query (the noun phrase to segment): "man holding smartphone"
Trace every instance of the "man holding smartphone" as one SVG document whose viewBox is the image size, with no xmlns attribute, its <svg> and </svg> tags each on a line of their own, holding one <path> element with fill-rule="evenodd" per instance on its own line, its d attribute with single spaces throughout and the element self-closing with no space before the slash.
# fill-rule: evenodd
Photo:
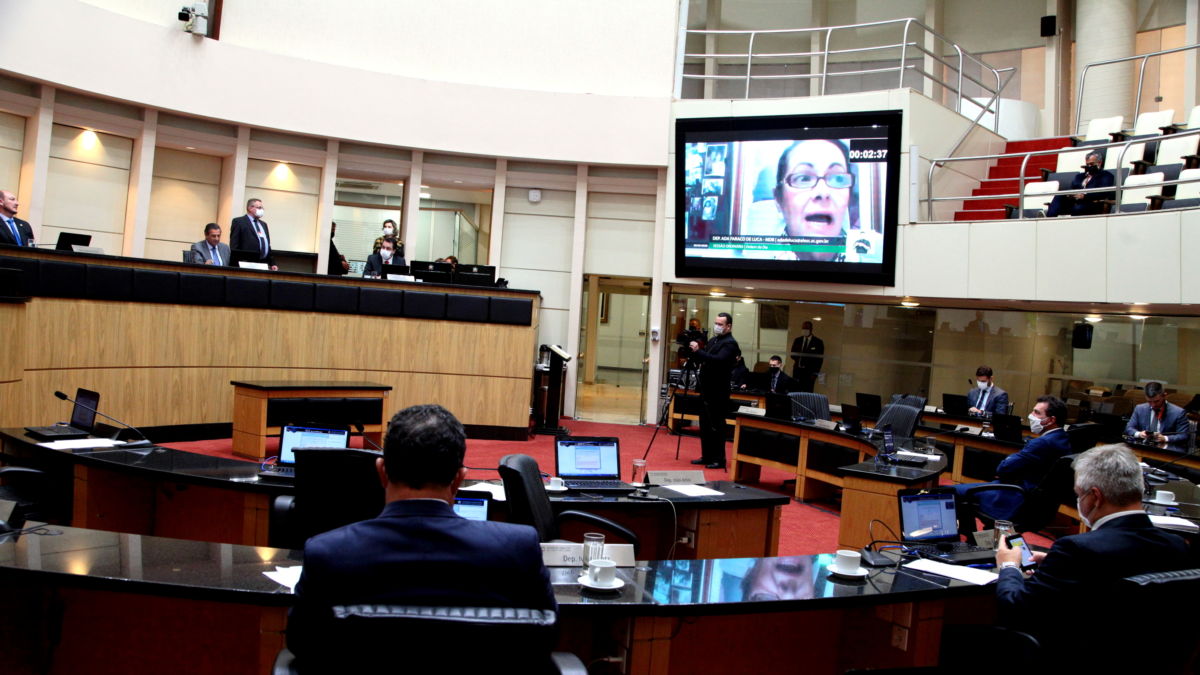
<svg viewBox="0 0 1200 675">
<path fill-rule="evenodd" d="M 1188 547 L 1183 539 L 1153 525 L 1142 507 L 1143 479 L 1139 460 L 1124 444 L 1095 447 L 1079 455 L 1073 463 L 1079 518 L 1091 531 L 1058 539 L 1047 553 L 1033 553 L 1030 560 L 1037 566 L 1030 577 L 1021 572 L 1021 551 L 1004 543 L 997 549 L 996 562 L 1000 572 L 996 591 L 1000 624 L 1030 633 L 1041 642 L 1043 654 L 1068 661 L 1077 673 L 1085 670 L 1079 659 L 1092 660 L 1102 672 L 1122 672 L 1113 668 L 1113 659 L 1146 659 L 1131 647 L 1135 640 L 1107 649 L 1084 649 L 1088 645 L 1099 645 L 1109 635 L 1123 639 L 1141 619 L 1142 608 L 1119 592 L 1121 579 L 1140 574 L 1188 568 Z"/>
</svg>

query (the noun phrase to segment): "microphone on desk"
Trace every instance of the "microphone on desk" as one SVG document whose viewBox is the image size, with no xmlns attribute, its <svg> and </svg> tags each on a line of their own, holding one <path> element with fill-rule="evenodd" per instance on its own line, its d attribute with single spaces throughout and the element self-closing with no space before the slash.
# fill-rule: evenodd
<svg viewBox="0 0 1200 675">
<path fill-rule="evenodd" d="M 124 442 L 123 448 L 131 448 L 152 446 L 154 444 L 139 429 L 129 424 L 110 416 L 83 402 L 72 399 L 64 393 L 60 391 L 55 391 L 54 396 L 59 399 L 67 401 L 84 408 L 107 419 L 117 423 L 136 432 L 142 439 L 138 441 Z M 119 434 L 119 430 L 113 436 L 112 440 L 116 440 L 116 436 Z"/>
<path fill-rule="evenodd" d="M 796 399 L 792 398 L 791 400 L 792 404 L 801 408 L 808 412 L 812 417 L 812 419 L 816 419 L 818 417 L 816 413 L 808 407 Z M 801 416 L 795 419 L 798 421 L 807 421 Z"/>
<path fill-rule="evenodd" d="M 360 436 L 361 436 L 364 442 L 369 444 L 376 450 L 383 453 L 383 448 L 366 437 L 364 433 L 364 426 L 361 422 L 357 421 L 352 425 Z"/>
<path fill-rule="evenodd" d="M 1150 476 L 1159 480 L 1171 480 L 1167 477 L 1174 475 L 1166 471 L 1166 467 L 1170 466 L 1179 462 L 1184 459 L 1194 455 L 1196 451 L 1192 450 L 1166 463 L 1154 468 L 1147 472 Z M 1149 493 L 1149 489 L 1147 486 L 1147 493 Z"/>
</svg>

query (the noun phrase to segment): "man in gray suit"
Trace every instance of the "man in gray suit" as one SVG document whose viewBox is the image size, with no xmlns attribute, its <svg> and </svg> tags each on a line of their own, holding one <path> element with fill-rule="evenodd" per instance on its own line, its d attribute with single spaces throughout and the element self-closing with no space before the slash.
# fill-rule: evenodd
<svg viewBox="0 0 1200 675">
<path fill-rule="evenodd" d="M 1126 435 L 1155 442 L 1161 447 L 1168 447 L 1179 450 L 1187 450 L 1190 428 L 1186 413 L 1182 408 L 1167 401 L 1162 382 L 1152 381 L 1146 384 L 1144 391 L 1146 402 L 1135 407 L 1125 430 Z"/>
<path fill-rule="evenodd" d="M 228 245 L 220 241 L 222 232 L 221 227 L 214 223 L 210 223 L 205 226 L 205 239 L 192 245 L 191 248 L 192 262 L 200 264 L 219 265 L 228 266 L 232 264 L 231 257 L 231 251 Z"/>
</svg>

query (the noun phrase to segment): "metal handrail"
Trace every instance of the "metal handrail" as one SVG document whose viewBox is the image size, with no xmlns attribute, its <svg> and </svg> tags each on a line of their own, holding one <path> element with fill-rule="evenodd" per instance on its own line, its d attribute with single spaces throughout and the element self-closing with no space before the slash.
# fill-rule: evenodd
<svg viewBox="0 0 1200 675">
<path fill-rule="evenodd" d="M 1085 65 L 1081 70 L 1076 98 L 1075 118 L 1076 122 L 1076 134 L 1082 133 L 1082 104 L 1087 74 L 1091 68 L 1138 60 L 1141 60 L 1133 119 L 1135 124 L 1140 112 L 1141 95 L 1143 89 L 1146 64 L 1150 58 L 1185 51 L 1200 49 L 1200 44 L 1194 44 L 1160 51 L 1094 62 Z"/>
<path fill-rule="evenodd" d="M 963 84 L 971 81 L 991 97 L 968 131 L 974 127 L 986 112 L 998 112 L 991 108 L 1012 76 L 1002 82 L 1001 74 L 1015 69 L 995 69 L 948 38 L 935 31 L 918 19 L 909 17 L 838 26 L 755 30 L 691 29 L 681 26 L 680 43 L 678 49 L 676 91 L 680 93 L 682 80 L 728 80 L 743 77 L 745 82 L 743 98 L 750 99 L 750 87 L 754 80 L 809 79 L 820 78 L 820 93 L 824 96 L 829 76 L 853 75 L 896 71 L 900 89 L 904 84 L 905 73 L 912 69 L 923 77 L 955 93 L 954 109 L 961 114 L 963 102 Z M 900 43 L 838 49 L 830 49 L 834 32 L 903 25 L 903 36 Z M 900 49 L 899 65 L 893 67 L 841 72 L 829 72 L 829 56 L 893 49 Z M 753 47 L 759 36 L 778 35 L 815 35 L 823 42 L 819 51 L 756 54 Z M 748 36 L 747 50 L 743 53 L 697 53 L 684 51 L 688 35 Z M 820 58 L 820 71 L 807 74 L 755 75 L 752 71 L 755 60 L 789 58 Z M 683 66 L 685 58 L 695 58 L 707 61 L 745 59 L 746 65 L 744 76 L 683 73 Z M 957 71 L 957 82 L 953 87 L 920 67 L 906 64 L 910 47 Z M 909 37 L 914 27 L 921 29 L 928 36 L 952 48 L 954 54 L 948 58 L 927 49 Z M 972 64 L 990 73 L 996 84 L 988 85 L 963 72 L 965 64 Z M 998 113 L 991 130 L 998 130 Z M 955 149 L 966 139 L 965 134 Z"/>
<path fill-rule="evenodd" d="M 967 201 L 1013 197 L 1018 197 L 1019 218 L 1023 218 L 1023 202 L 1025 197 L 1026 171 L 1030 157 L 1056 155 L 1066 152 L 1090 151 L 1113 148 L 1120 148 L 1116 170 L 1118 179 L 1127 149 L 1132 145 L 1159 142 L 1165 139 L 1192 136 L 1200 136 L 1200 128 L 1167 135 L 1147 138 L 1145 137 L 1103 144 L 1094 144 L 1028 152 L 941 158 L 932 160 L 927 175 L 927 220 L 933 220 L 934 202 L 953 201 Z M 1018 157 L 1023 158 L 1017 178 L 1018 182 L 1018 192 L 1012 194 L 990 195 L 973 195 L 942 197 L 933 197 L 933 178 L 935 169 L 951 162 L 974 161 L 989 161 Z M 1119 206 L 1123 186 L 1119 179 L 1112 188 L 1099 188 L 1079 189 L 1042 194 L 1071 194 L 1103 191 L 1116 193 L 1116 200 Z M 1164 181 L 1163 185 L 1195 181 Z"/>
</svg>

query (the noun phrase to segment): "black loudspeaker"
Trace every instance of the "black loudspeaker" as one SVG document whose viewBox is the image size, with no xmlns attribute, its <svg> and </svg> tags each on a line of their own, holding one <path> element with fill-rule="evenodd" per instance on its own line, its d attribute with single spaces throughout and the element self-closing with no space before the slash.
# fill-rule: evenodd
<svg viewBox="0 0 1200 675">
<path fill-rule="evenodd" d="M 1072 347 L 1076 349 L 1090 349 L 1092 344 L 1093 330 L 1093 325 L 1086 323 L 1074 324 L 1072 339 Z"/>
<path fill-rule="evenodd" d="M 1055 15 L 1041 17 L 1040 22 L 1040 37 L 1055 37 L 1057 30 L 1056 19 Z"/>
</svg>

